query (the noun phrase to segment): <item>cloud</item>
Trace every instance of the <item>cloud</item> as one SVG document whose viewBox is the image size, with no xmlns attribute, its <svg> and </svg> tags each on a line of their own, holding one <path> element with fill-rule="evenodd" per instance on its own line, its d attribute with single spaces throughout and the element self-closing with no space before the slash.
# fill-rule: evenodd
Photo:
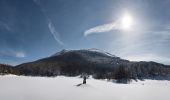
<svg viewBox="0 0 170 100">
<path fill-rule="evenodd" d="M 60 39 L 59 33 L 57 32 L 52 22 L 50 20 L 48 26 L 48 27 L 55 40 L 61 45 L 65 45 L 64 44 Z"/>
<path fill-rule="evenodd" d="M 168 57 L 161 56 L 157 54 L 149 53 L 150 54 L 145 54 L 131 55 L 123 58 L 133 61 L 155 61 L 160 63 L 169 64 L 170 60 Z"/>
<path fill-rule="evenodd" d="M 163 27 L 165 27 L 165 29 L 170 30 L 170 24 L 167 25 Z"/>
<path fill-rule="evenodd" d="M 26 57 L 25 53 L 20 51 L 19 52 L 15 52 L 17 53 L 15 54 L 17 58 L 22 58 Z"/>
<path fill-rule="evenodd" d="M 9 31 L 12 29 L 9 27 L 10 26 L 5 23 L 4 22 L 0 21 L 0 28 L 2 28 Z"/>
<path fill-rule="evenodd" d="M 118 26 L 116 22 L 112 22 L 112 23 L 105 24 L 94 27 L 89 29 L 84 32 L 85 37 L 86 36 L 91 34 L 96 33 L 108 32 L 112 30 L 117 30 L 118 28 Z"/>
<path fill-rule="evenodd" d="M 60 44 L 60 45 L 64 45 L 65 44 L 61 41 L 59 33 L 57 32 L 51 20 L 45 12 L 46 11 L 42 6 L 41 2 L 38 0 L 33 0 L 33 1 L 40 9 L 46 18 L 48 22 L 48 27 L 50 32 L 54 38 L 56 42 Z"/>
<path fill-rule="evenodd" d="M 114 19 L 116 20 L 110 23 L 108 23 L 94 27 L 89 29 L 84 32 L 85 37 L 86 36 L 90 34 L 97 33 L 108 32 L 114 30 L 130 30 L 130 27 L 134 26 L 135 23 L 134 23 L 132 19 L 133 19 L 127 11 L 123 16 L 122 18 Z"/>
<path fill-rule="evenodd" d="M 26 57 L 26 56 L 25 52 L 24 52 L 20 50 L 15 50 L 8 48 L 4 49 L 6 50 L 1 50 L 0 52 L 0 56 L 5 57 L 11 57 L 22 58 Z"/>
</svg>

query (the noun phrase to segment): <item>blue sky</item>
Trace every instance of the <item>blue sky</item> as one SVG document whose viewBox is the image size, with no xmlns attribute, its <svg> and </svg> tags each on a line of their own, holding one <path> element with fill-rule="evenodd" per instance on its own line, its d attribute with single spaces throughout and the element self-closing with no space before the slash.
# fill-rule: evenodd
<svg viewBox="0 0 170 100">
<path fill-rule="evenodd" d="M 166 64 L 170 64 L 170 20 L 170 0 L 0 0 L 0 63 L 5 63 L 14 65 L 29 61 L 33 61 L 45 57 L 47 57 L 63 49 L 84 49 L 95 48 L 103 50 L 125 59 L 138 61 L 142 60 L 149 61 L 155 61 Z M 130 31 L 126 30 L 123 30 L 121 25 L 117 25 L 117 22 L 123 18 L 125 13 L 128 13 L 131 17 L 134 24 L 130 27 Z"/>
</svg>

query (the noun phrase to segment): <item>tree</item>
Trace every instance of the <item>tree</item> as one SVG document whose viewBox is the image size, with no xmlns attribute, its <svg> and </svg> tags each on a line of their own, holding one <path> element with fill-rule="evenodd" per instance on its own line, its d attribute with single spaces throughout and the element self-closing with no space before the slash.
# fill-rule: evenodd
<svg viewBox="0 0 170 100">
<path fill-rule="evenodd" d="M 116 70 L 115 75 L 115 79 L 116 79 L 118 83 L 126 83 L 130 81 L 130 79 L 131 75 L 129 70 L 128 69 L 125 65 L 120 65 Z"/>
</svg>

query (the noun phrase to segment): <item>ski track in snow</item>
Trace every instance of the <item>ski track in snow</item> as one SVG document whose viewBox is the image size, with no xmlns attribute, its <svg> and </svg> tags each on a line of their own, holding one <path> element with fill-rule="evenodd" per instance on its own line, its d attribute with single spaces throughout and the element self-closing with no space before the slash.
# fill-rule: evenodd
<svg viewBox="0 0 170 100">
<path fill-rule="evenodd" d="M 82 79 L 77 77 L 68 77 L 60 76 L 52 78 L 42 77 L 31 77 L 10 75 L 6 75 L 4 76 L 0 76 L 0 100 L 170 100 L 170 81 L 166 81 L 148 80 L 135 82 L 135 81 L 129 84 L 119 84 L 111 82 L 108 82 L 104 80 L 87 79 L 87 83 L 86 85 L 82 85 L 78 87 L 76 85 L 82 82 Z"/>
</svg>

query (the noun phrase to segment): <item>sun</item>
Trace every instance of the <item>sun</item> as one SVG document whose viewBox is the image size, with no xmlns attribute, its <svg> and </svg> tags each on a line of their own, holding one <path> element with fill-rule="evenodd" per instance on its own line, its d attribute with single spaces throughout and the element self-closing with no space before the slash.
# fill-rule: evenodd
<svg viewBox="0 0 170 100">
<path fill-rule="evenodd" d="M 121 26 L 123 30 L 130 30 L 131 29 L 133 24 L 133 20 L 132 16 L 128 13 L 127 13 L 125 14 L 124 14 L 121 20 Z"/>
</svg>

